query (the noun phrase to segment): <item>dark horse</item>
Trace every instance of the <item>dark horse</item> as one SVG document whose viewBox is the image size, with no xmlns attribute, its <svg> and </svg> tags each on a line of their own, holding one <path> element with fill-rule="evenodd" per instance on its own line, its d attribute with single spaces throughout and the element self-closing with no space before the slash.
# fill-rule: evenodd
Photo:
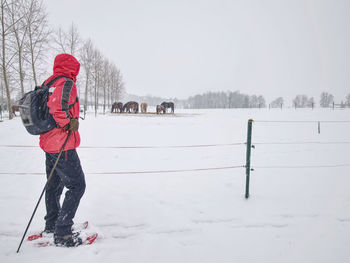
<svg viewBox="0 0 350 263">
<path fill-rule="evenodd" d="M 171 109 L 171 113 L 174 113 L 174 103 L 172 102 L 162 102 L 161 105 L 162 106 L 164 107 L 164 111 L 162 112 L 166 113 L 167 109 L 169 108 Z"/>
<path fill-rule="evenodd" d="M 122 112 L 129 112 L 129 114 L 132 110 L 134 113 L 138 113 L 139 111 L 139 104 L 137 102 L 133 101 L 130 101 L 125 104 L 124 105 L 122 108 Z"/>
<path fill-rule="evenodd" d="M 114 102 L 112 105 L 111 113 L 116 112 L 122 112 L 123 104 L 122 102 Z"/>
<path fill-rule="evenodd" d="M 12 111 L 15 117 L 16 116 L 17 116 L 15 112 L 18 111 L 19 111 L 19 106 L 17 106 L 13 105 L 12 107 Z"/>
</svg>

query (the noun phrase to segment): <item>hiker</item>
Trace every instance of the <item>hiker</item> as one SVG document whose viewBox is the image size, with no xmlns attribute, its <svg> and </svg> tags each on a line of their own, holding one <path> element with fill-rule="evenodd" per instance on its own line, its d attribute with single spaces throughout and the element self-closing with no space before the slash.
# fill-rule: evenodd
<svg viewBox="0 0 350 263">
<path fill-rule="evenodd" d="M 59 246 L 75 247 L 82 244 L 82 240 L 77 233 L 72 232 L 73 219 L 85 190 L 85 178 L 76 149 L 80 143 L 80 136 L 78 131 L 79 125 L 79 111 L 80 107 L 77 95 L 76 80 L 80 68 L 80 64 L 74 56 L 67 54 L 58 54 L 54 60 L 53 75 L 44 82 L 46 84 L 58 76 L 65 76 L 56 80 L 51 86 L 49 90 L 49 97 L 47 105 L 58 126 L 47 132 L 40 135 L 40 146 L 46 154 L 46 172 L 48 177 L 52 169 L 62 147 L 68 136 L 68 139 L 56 168 L 49 182 L 45 193 L 46 213 L 45 233 L 54 233 L 54 243 Z M 65 186 L 68 189 L 61 208 L 60 204 L 60 197 Z"/>
</svg>

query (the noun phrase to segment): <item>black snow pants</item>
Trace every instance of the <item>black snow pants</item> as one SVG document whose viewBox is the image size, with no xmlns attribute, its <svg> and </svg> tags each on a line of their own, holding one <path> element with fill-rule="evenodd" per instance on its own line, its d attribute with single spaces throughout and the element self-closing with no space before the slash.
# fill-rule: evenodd
<svg viewBox="0 0 350 263">
<path fill-rule="evenodd" d="M 53 231 L 58 236 L 62 236 L 73 233 L 72 232 L 73 219 L 85 190 L 85 177 L 81 167 L 80 160 L 75 149 L 63 152 L 55 170 L 47 186 L 45 194 L 46 209 L 47 213 L 45 217 L 46 223 L 45 229 Z M 48 177 L 58 156 L 58 153 L 46 153 L 46 171 Z M 60 198 L 64 187 L 67 188 L 62 206 L 60 204 Z"/>
</svg>

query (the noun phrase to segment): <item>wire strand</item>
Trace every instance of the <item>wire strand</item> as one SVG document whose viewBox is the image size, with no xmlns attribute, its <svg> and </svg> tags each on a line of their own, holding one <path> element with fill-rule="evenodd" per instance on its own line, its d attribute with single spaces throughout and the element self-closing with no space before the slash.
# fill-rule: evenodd
<svg viewBox="0 0 350 263">
<path fill-rule="evenodd" d="M 238 143 L 218 144 L 213 144 L 193 145 L 184 145 L 160 146 L 82 146 L 79 148 L 92 149 L 149 149 L 156 148 L 154 149 L 160 148 L 158 149 L 167 148 L 195 148 L 208 147 L 212 147 L 231 146 L 244 145 L 247 143 L 243 142 L 242 143 Z"/>
<path fill-rule="evenodd" d="M 212 144 L 192 145 L 184 145 L 156 146 L 80 146 L 79 149 L 155 149 L 174 148 L 193 148 L 210 147 L 214 147 L 233 146 L 244 145 L 247 143 L 243 142 L 239 142 L 237 143 L 216 144 Z M 39 146 L 27 145 L 0 145 L 1 148 L 39 148 Z"/>
<path fill-rule="evenodd" d="M 239 143 L 216 144 L 191 145 L 165 146 L 80 146 L 79 149 L 150 149 L 175 148 L 190 148 L 211 147 L 234 146 L 242 145 L 246 145 L 246 142 L 243 142 Z M 282 145 L 284 144 L 288 145 L 299 144 L 350 144 L 350 141 L 339 141 L 335 142 L 327 141 L 323 142 L 319 141 L 299 141 L 301 142 L 295 141 L 297 142 L 254 142 L 251 144 L 258 145 Z M 29 145 L 0 145 L 0 148 L 39 148 L 39 146 Z"/>
<path fill-rule="evenodd" d="M 254 123 L 320 123 L 350 123 L 350 121 L 340 120 L 318 120 L 320 121 L 314 120 L 308 120 L 310 121 L 304 120 L 253 120 Z"/>
<path fill-rule="evenodd" d="M 279 169 L 285 168 L 292 169 L 312 168 L 328 168 L 345 167 L 350 167 L 350 164 L 338 164 L 334 165 L 296 165 L 294 166 L 290 165 L 286 165 L 268 166 L 262 166 L 256 165 L 258 166 L 252 166 L 253 169 L 276 169 L 274 168 Z"/>
<path fill-rule="evenodd" d="M 238 165 L 236 166 L 215 167 L 205 168 L 184 169 L 167 170 L 139 171 L 123 171 L 103 172 L 87 172 L 84 174 L 92 174 L 96 175 L 101 174 L 111 174 L 109 175 L 116 174 L 120 175 L 127 174 L 149 174 L 170 173 L 190 172 L 195 171 L 193 172 L 199 171 L 206 171 L 219 170 L 223 170 L 239 168 L 245 168 L 245 166 L 243 165 Z M 29 172 L 25 173 L 7 172 L 9 173 L 4 172 L 0 172 L 0 175 L 43 175 L 46 173 L 39 173 L 37 172 L 31 173 Z"/>
<path fill-rule="evenodd" d="M 338 142 L 329 142 L 311 141 L 302 141 L 298 142 L 255 142 L 251 144 L 258 145 L 285 145 L 302 144 L 350 144 L 350 141 Z"/>
</svg>

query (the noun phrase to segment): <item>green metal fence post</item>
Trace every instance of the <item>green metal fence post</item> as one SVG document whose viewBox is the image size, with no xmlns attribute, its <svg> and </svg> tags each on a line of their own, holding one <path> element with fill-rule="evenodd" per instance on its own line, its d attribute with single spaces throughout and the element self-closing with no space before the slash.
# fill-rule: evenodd
<svg viewBox="0 0 350 263">
<path fill-rule="evenodd" d="M 318 134 L 320 134 L 320 120 L 318 123 Z"/>
<path fill-rule="evenodd" d="M 250 169 L 251 151 L 251 146 L 252 148 L 251 142 L 252 130 L 252 126 L 253 120 L 251 119 L 248 120 L 247 136 L 247 140 L 246 157 L 246 183 L 245 198 L 247 199 L 249 196 L 249 189 L 250 177 L 250 173 L 251 167 Z"/>
</svg>

